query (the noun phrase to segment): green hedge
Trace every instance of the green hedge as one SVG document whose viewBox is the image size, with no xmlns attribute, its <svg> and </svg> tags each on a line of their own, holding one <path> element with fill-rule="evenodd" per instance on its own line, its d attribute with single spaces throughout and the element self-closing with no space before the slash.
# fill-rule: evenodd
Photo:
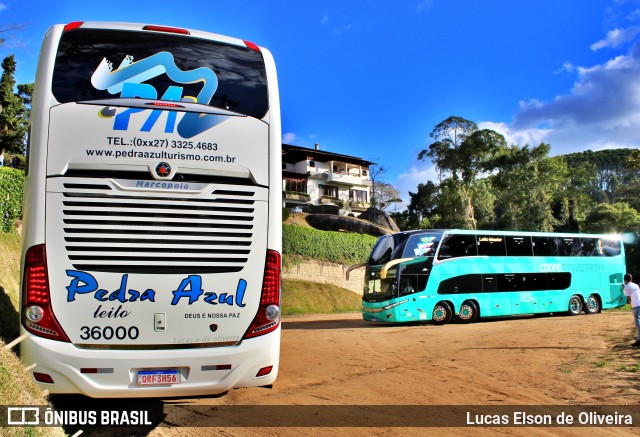
<svg viewBox="0 0 640 437">
<path fill-rule="evenodd" d="M 16 221 L 22 218 L 22 210 L 24 186 L 24 171 L 4 166 L 0 168 L 0 213 L 2 220 L 0 227 L 0 231 L 5 232 L 14 232 Z"/>
<path fill-rule="evenodd" d="M 378 238 L 363 234 L 324 231 L 293 225 L 283 224 L 283 251 L 285 255 L 293 255 L 320 260 L 346 264 L 352 264 L 366 262 L 375 243 Z"/>
</svg>

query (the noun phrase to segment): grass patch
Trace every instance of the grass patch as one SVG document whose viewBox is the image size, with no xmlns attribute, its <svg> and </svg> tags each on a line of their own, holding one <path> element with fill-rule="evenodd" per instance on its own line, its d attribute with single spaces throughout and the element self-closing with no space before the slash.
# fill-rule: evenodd
<svg viewBox="0 0 640 437">
<path fill-rule="evenodd" d="M 18 314 L 16 310 L 19 304 L 19 281 L 21 246 L 21 237 L 14 234 L 0 233 L 0 334 L 0 338 L 7 342 L 11 341 L 19 335 L 19 331 Z"/>
<path fill-rule="evenodd" d="M 631 305 L 629 304 L 625 304 L 624 306 L 612 308 L 604 311 L 631 311 Z"/>
<path fill-rule="evenodd" d="M 359 311 L 361 308 L 361 297 L 351 291 L 329 284 L 323 284 L 311 282 L 284 279 L 282 289 L 282 297 L 283 315 L 312 314 L 321 314 Z"/>
<path fill-rule="evenodd" d="M 48 401 L 45 395 L 40 390 L 33 379 L 25 372 L 22 364 L 13 352 L 4 348 L 4 344 L 0 341 L 0 405 L 48 405 Z M 0 435 L 13 437 L 24 436 L 64 436 L 65 434 L 62 428 L 58 427 L 28 427 L 9 427 L 1 430 Z"/>
<path fill-rule="evenodd" d="M 619 366 L 619 370 L 627 372 L 631 372 L 635 373 L 640 372 L 640 363 L 637 363 L 633 365 L 624 365 L 624 364 Z"/>
</svg>

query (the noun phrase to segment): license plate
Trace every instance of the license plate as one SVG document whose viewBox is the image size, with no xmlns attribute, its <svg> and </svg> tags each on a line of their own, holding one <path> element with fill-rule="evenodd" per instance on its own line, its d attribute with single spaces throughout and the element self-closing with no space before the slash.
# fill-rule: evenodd
<svg viewBox="0 0 640 437">
<path fill-rule="evenodd" d="M 176 384 L 181 382 L 181 375 L 179 370 L 150 370 L 146 371 L 138 371 L 138 385 L 159 385 Z"/>
</svg>

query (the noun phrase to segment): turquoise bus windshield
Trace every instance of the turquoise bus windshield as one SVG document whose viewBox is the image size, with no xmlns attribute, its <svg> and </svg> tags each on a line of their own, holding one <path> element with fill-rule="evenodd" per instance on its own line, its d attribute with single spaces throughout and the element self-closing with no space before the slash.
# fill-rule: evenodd
<svg viewBox="0 0 640 437">
<path fill-rule="evenodd" d="M 403 232 L 384 236 L 379 238 L 372 250 L 368 265 L 381 265 L 395 259 L 416 257 L 429 256 L 434 256 L 443 233 L 431 231 L 413 231 L 409 232 Z"/>
</svg>

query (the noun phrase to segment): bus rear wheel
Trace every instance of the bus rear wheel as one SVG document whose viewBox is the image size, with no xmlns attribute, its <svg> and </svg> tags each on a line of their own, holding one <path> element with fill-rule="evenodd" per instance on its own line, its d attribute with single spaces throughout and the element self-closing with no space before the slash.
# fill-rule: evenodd
<svg viewBox="0 0 640 437">
<path fill-rule="evenodd" d="M 435 325 L 442 325 L 446 324 L 450 322 L 453 316 L 453 312 L 452 308 L 449 303 L 445 302 L 438 302 L 435 306 L 432 313 L 432 320 Z"/>
<path fill-rule="evenodd" d="M 478 318 L 479 313 L 477 305 L 472 301 L 465 301 L 460 307 L 458 318 L 459 321 L 463 323 L 470 323 L 475 322 Z"/>
<path fill-rule="evenodd" d="M 600 301 L 597 295 L 593 294 L 588 297 L 588 298 L 585 303 L 584 308 L 585 314 L 595 314 L 600 312 L 601 310 L 601 306 Z"/>
<path fill-rule="evenodd" d="M 570 298 L 568 306 L 568 314 L 572 316 L 574 316 L 578 315 L 582 312 L 583 308 L 583 305 L 582 300 L 579 295 L 574 295 Z"/>
</svg>

